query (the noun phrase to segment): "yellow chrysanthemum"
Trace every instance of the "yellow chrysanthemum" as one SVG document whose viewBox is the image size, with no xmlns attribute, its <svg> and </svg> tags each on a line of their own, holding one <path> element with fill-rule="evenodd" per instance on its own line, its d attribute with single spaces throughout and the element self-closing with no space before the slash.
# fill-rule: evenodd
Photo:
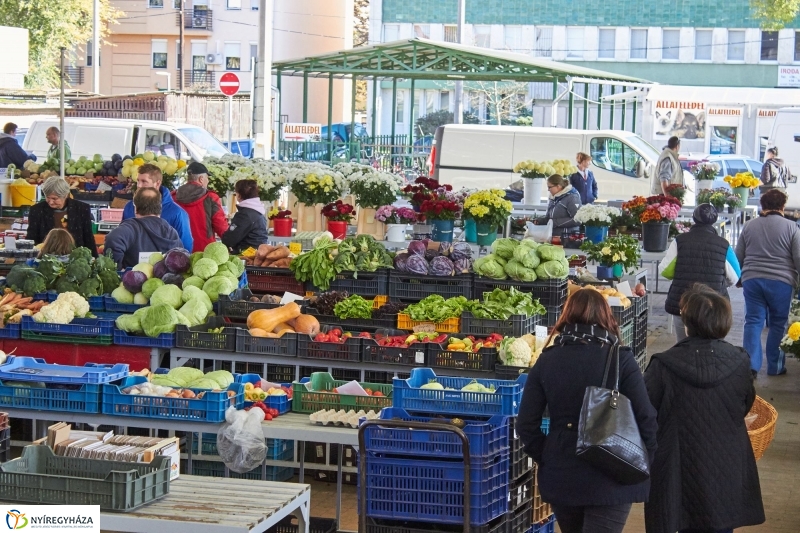
<svg viewBox="0 0 800 533">
<path fill-rule="evenodd" d="M 794 341 L 798 341 L 800 338 L 800 322 L 795 322 L 789 327 L 788 334 L 790 338 Z"/>
<path fill-rule="evenodd" d="M 607 246 L 602 248 L 601 253 L 604 255 L 610 255 L 612 252 L 610 247 Z"/>
</svg>

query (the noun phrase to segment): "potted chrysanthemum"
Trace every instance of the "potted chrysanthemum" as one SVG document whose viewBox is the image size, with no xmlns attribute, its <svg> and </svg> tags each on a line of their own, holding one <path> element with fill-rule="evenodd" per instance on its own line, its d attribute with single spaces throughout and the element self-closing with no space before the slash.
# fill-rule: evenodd
<svg viewBox="0 0 800 533">
<path fill-rule="evenodd" d="M 469 195 L 464 201 L 463 217 L 474 220 L 476 224 L 477 242 L 478 246 L 489 246 L 496 240 L 498 227 L 504 226 L 512 211 L 512 203 L 505 199 L 505 191 L 492 189 L 479 191 Z"/>
<path fill-rule="evenodd" d="M 587 239 L 595 243 L 599 243 L 608 237 L 608 229 L 621 214 L 620 209 L 601 205 L 588 204 L 580 207 L 576 213 L 574 219 L 577 222 L 585 226 L 585 235 Z"/>
</svg>

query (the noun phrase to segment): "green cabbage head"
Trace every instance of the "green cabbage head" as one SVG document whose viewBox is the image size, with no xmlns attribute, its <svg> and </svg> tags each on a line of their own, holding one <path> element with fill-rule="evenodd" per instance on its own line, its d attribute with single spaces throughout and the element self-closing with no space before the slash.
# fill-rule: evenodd
<svg viewBox="0 0 800 533">
<path fill-rule="evenodd" d="M 512 259 L 514 251 L 519 245 L 519 240 L 508 238 L 502 238 L 494 241 L 492 245 L 492 253 L 507 260 Z"/>
<path fill-rule="evenodd" d="M 157 289 L 165 284 L 161 279 L 155 278 L 148 279 L 142 286 L 142 294 L 149 300 L 156 289 Z"/>
<path fill-rule="evenodd" d="M 154 306 L 160 304 L 168 304 L 174 309 L 178 309 L 182 304 L 182 292 L 180 288 L 175 285 L 169 284 L 165 284 L 154 291 L 150 299 L 150 304 Z"/>
<path fill-rule="evenodd" d="M 162 303 L 145 308 L 147 311 L 143 313 L 140 320 L 145 334 L 150 337 L 157 337 L 163 333 L 174 333 L 175 327 L 179 322 L 176 309 L 168 304 Z"/>
<path fill-rule="evenodd" d="M 197 262 L 192 269 L 193 276 L 196 276 L 206 280 L 217 274 L 219 267 L 217 263 L 212 259 L 204 258 L 197 261 Z"/>
<path fill-rule="evenodd" d="M 534 269 L 526 267 L 519 261 L 512 259 L 505 265 L 505 271 L 508 275 L 508 276 L 517 281 L 526 282 L 531 282 L 536 281 L 537 275 Z"/>
<path fill-rule="evenodd" d="M 540 259 L 535 248 L 531 248 L 527 246 L 521 245 L 514 250 L 514 259 L 528 269 L 535 269 L 540 263 Z"/>
<path fill-rule="evenodd" d="M 179 309 L 179 313 L 189 320 L 189 326 L 197 326 L 205 323 L 209 310 L 204 302 L 199 297 L 194 299 L 190 300 Z"/>
<path fill-rule="evenodd" d="M 477 274 L 481 276 L 497 280 L 502 280 L 507 278 L 504 268 L 505 261 L 501 262 L 497 260 L 500 259 L 492 253 L 486 256 L 477 260 L 473 264 L 473 271 Z"/>
<path fill-rule="evenodd" d="M 225 263 L 229 260 L 229 253 L 227 248 L 222 242 L 215 242 L 210 244 L 204 249 L 203 256 L 205 258 L 211 259 L 215 261 L 217 265 L 221 265 Z"/>
<path fill-rule="evenodd" d="M 558 260 L 547 261 L 540 264 L 535 270 L 539 279 L 562 279 L 567 277 L 569 272 L 568 266 L 567 266 L 562 262 Z"/>
<path fill-rule="evenodd" d="M 134 315 L 123 315 L 118 316 L 115 322 L 117 328 L 127 333 L 138 334 L 143 333 L 143 329 L 139 317 Z"/>
<path fill-rule="evenodd" d="M 193 286 L 201 290 L 205 282 L 206 281 L 198 276 L 191 276 L 183 280 L 182 287 L 185 291 L 188 286 Z"/>
<path fill-rule="evenodd" d="M 166 376 L 173 381 L 178 384 L 179 387 L 187 387 L 191 384 L 204 378 L 204 375 L 202 371 L 194 368 L 186 367 L 176 367 L 178 368 L 171 369 Z"/>
<path fill-rule="evenodd" d="M 219 295 L 222 294 L 228 295 L 236 289 L 236 283 L 228 277 L 222 276 L 214 276 L 205 282 L 203 289 L 213 303 L 219 299 Z"/>
<path fill-rule="evenodd" d="M 556 246 L 549 244 L 542 244 L 536 249 L 542 261 L 553 261 L 561 259 L 565 259 L 565 255 L 564 248 L 560 246 Z"/>
</svg>

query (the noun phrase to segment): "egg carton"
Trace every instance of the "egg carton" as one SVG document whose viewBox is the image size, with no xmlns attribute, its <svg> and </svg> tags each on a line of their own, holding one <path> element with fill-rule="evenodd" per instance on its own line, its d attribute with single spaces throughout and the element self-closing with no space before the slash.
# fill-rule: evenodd
<svg viewBox="0 0 800 533">
<path fill-rule="evenodd" d="M 372 410 L 368 412 L 361 410 L 357 413 L 353 410 L 346 411 L 342 410 L 321 410 L 309 415 L 309 419 L 313 424 L 325 426 L 329 425 L 338 426 L 348 426 L 355 429 L 358 428 L 360 418 L 370 420 L 379 418 L 379 414 Z"/>
</svg>

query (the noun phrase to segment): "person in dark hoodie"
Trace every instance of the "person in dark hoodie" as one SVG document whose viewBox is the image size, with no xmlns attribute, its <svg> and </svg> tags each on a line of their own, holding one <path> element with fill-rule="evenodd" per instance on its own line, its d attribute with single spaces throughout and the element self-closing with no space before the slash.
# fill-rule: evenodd
<svg viewBox="0 0 800 533">
<path fill-rule="evenodd" d="M 760 177 L 762 184 L 759 188 L 762 193 L 774 188 L 786 192 L 787 182 L 791 174 L 783 159 L 778 158 L 778 147 L 772 147 L 767 150 L 765 160 Z"/>
<path fill-rule="evenodd" d="M 160 192 L 154 188 L 145 187 L 138 189 L 134 196 L 135 218 L 124 220 L 113 230 L 108 234 L 105 240 L 105 250 L 112 250 L 112 257 L 121 269 L 134 266 L 139 263 L 139 253 L 158 252 L 165 253 L 171 249 L 184 247 L 176 230 L 161 217 L 162 201 Z"/>
<path fill-rule="evenodd" d="M 268 236 L 264 206 L 259 197 L 258 186 L 256 180 L 241 180 L 236 182 L 235 187 L 237 202 L 237 211 L 233 217 L 229 229 L 221 236 L 221 240 L 235 255 L 250 247 L 256 248 L 260 245 L 268 242 Z"/>
<path fill-rule="evenodd" d="M 215 235 L 221 237 L 229 228 L 219 196 L 215 193 L 207 189 L 209 180 L 208 171 L 205 166 L 198 162 L 194 162 L 187 166 L 187 182 L 172 193 L 173 200 L 188 213 L 193 241 L 192 252 L 201 252 L 205 250 L 206 246 L 216 240 Z"/>
<path fill-rule="evenodd" d="M 723 340 L 732 326 L 732 314 L 729 300 L 707 286 L 698 284 L 682 294 L 680 303 L 681 315 L 688 337 L 666 352 L 653 355 L 644 375 L 650 401 L 658 414 L 657 450 L 651 465 L 651 486 L 649 500 L 645 505 L 646 533 L 731 533 L 733 529 L 760 524 L 765 521 L 757 467 L 744 420 L 756 397 L 748 352 Z"/>
<path fill-rule="evenodd" d="M 6 123 L 0 136 L 0 168 L 6 168 L 13 163 L 17 168 L 22 169 L 24 164 L 27 160 L 36 160 L 35 156 L 27 154 L 19 145 L 15 136 L 17 128 L 16 124 L 12 123 Z"/>
</svg>

